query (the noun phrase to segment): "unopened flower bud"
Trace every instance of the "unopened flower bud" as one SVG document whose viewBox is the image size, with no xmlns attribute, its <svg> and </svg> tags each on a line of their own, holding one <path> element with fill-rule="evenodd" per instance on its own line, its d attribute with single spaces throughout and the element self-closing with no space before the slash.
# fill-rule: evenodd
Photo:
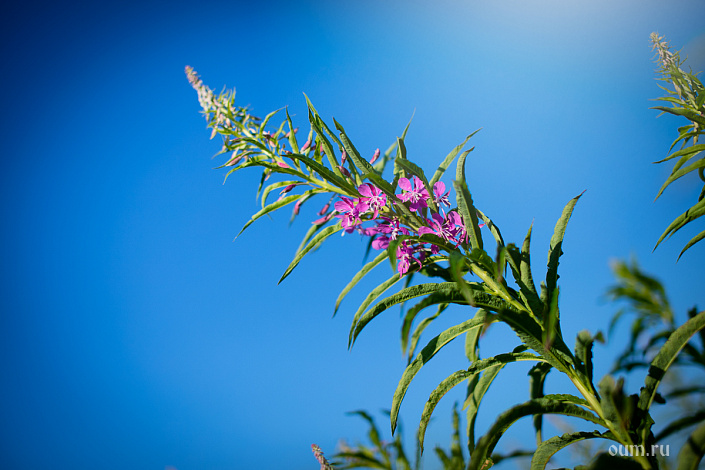
<svg viewBox="0 0 705 470">
<path fill-rule="evenodd" d="M 346 168 L 341 165 L 340 165 L 337 167 L 340 171 L 345 177 L 349 177 L 351 176 L 349 172 Z"/>
<path fill-rule="evenodd" d="M 330 202 L 323 206 L 323 207 L 318 213 L 319 216 L 321 216 L 327 212 L 330 207 Z"/>
<path fill-rule="evenodd" d="M 325 223 L 330 220 L 333 216 L 334 212 L 330 212 L 330 213 L 321 218 L 318 219 L 312 222 L 312 224 L 317 225 L 321 225 Z"/>
<path fill-rule="evenodd" d="M 300 208 L 303 203 L 306 200 L 303 197 L 296 201 L 293 211 L 294 215 L 298 215 L 300 211 Z"/>
<path fill-rule="evenodd" d="M 372 159 L 370 161 L 371 165 L 373 163 L 379 158 L 380 154 L 380 150 L 381 149 L 377 148 L 373 155 Z"/>
</svg>

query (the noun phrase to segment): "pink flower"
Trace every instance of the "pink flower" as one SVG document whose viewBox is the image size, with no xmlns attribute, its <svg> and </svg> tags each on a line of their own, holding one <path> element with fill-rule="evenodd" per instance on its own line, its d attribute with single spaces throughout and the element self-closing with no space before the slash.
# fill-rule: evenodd
<svg viewBox="0 0 705 470">
<path fill-rule="evenodd" d="M 419 235 L 430 234 L 434 234 L 446 240 L 459 244 L 463 237 L 464 233 L 464 227 L 462 219 L 458 213 L 453 210 L 444 217 L 437 213 L 433 213 L 431 219 L 427 219 L 428 227 L 424 226 L 420 227 L 418 231 Z"/>
<path fill-rule="evenodd" d="M 450 208 L 450 203 L 448 198 L 449 194 L 449 191 L 444 193 L 445 189 L 445 183 L 439 181 L 434 184 L 433 188 L 434 196 L 434 201 L 439 208 L 443 205 Z"/>
<path fill-rule="evenodd" d="M 345 197 L 341 197 L 341 201 L 337 201 L 334 206 L 336 211 L 339 213 L 336 217 L 341 218 L 341 226 L 345 229 L 344 233 L 352 233 L 358 225 L 362 223 L 360 216 L 368 210 L 368 204 L 357 199 L 352 199 Z"/>
<path fill-rule="evenodd" d="M 396 249 L 397 263 L 397 270 L 401 277 L 409 271 L 413 264 L 417 264 L 419 269 L 422 267 L 422 260 L 424 256 L 423 248 L 419 246 L 414 246 L 407 244 L 407 240 L 403 240 Z M 420 260 L 412 256 L 419 251 Z"/>
<path fill-rule="evenodd" d="M 399 197 L 402 201 L 410 202 L 410 210 L 417 211 L 423 208 L 427 207 L 427 199 L 429 198 L 429 194 L 421 180 L 417 177 L 413 175 L 413 187 L 410 180 L 406 178 L 400 178 L 398 184 L 404 191 Z"/>
<path fill-rule="evenodd" d="M 386 206 L 387 199 L 386 195 L 377 187 L 369 183 L 364 183 L 358 187 L 359 193 L 363 196 L 359 199 L 368 204 L 368 209 L 373 211 L 373 217 L 375 220 L 378 216 L 378 210 Z"/>
</svg>

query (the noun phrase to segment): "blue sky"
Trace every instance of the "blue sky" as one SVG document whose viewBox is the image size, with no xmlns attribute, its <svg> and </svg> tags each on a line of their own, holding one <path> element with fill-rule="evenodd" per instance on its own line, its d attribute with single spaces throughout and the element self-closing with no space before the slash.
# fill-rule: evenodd
<svg viewBox="0 0 705 470">
<path fill-rule="evenodd" d="M 358 287 L 331 321 L 335 297 L 361 265 L 365 243 L 355 236 L 338 237 L 304 261 L 283 284 L 276 286 L 317 208 L 312 203 L 290 228 L 286 213 L 252 225 L 235 243 L 231 240 L 254 211 L 258 173 L 240 172 L 226 184 L 212 157 L 220 143 L 212 141 L 182 68 L 191 64 L 211 88 L 237 87 L 237 102 L 260 115 L 287 105 L 299 126 L 306 127 L 305 91 L 328 122 L 335 115 L 365 155 L 391 144 L 416 112 L 406 141 L 410 158 L 429 171 L 469 133 L 481 127 L 467 169 L 475 203 L 501 227 L 505 240 L 520 241 L 533 220 L 534 270 L 542 270 L 552 229 L 566 201 L 585 190 L 568 228 L 561 267 L 563 321 L 567 339 L 582 329 L 605 329 L 614 307 L 605 303 L 602 293 L 612 281 L 608 260 L 636 255 L 645 269 L 662 277 L 680 316 L 693 304 L 705 305 L 702 287 L 703 243 L 675 264 L 680 249 L 700 228 L 691 226 L 651 253 L 662 230 L 698 197 L 698 181 L 685 178 L 652 202 L 670 168 L 650 164 L 666 155 L 680 121 L 647 109 L 658 94 L 648 36 L 656 30 L 689 56 L 694 68 L 705 69 L 704 7 L 700 1 L 487 2 L 226 2 L 192 3 L 26 3 L 9 7 L 2 19 L 4 171 L 0 172 L 2 231 L 0 360 L 2 367 L 0 464 L 3 468 L 150 469 L 316 468 L 309 446 L 317 442 L 330 456 L 340 438 L 361 440 L 366 428 L 346 411 L 386 409 L 405 364 L 399 351 L 397 311 L 375 320 L 350 353 L 345 346 L 353 309 L 374 283 Z M 463 366 L 460 343 L 441 353 L 412 386 L 401 412 L 410 437 L 429 392 L 444 377 Z M 500 410 L 527 397 L 526 370 L 519 367 L 494 389 L 477 425 L 484 430 Z M 461 393 L 445 398 L 429 431 L 428 443 L 447 443 L 449 410 Z M 517 344 L 510 332 L 498 328 L 488 335 L 483 355 L 501 352 Z M 507 449 L 527 442 L 526 423 L 503 441 Z M 612 345 L 597 350 L 599 374 L 607 372 Z M 468 312 L 449 311 L 446 326 L 459 322 Z"/>
</svg>

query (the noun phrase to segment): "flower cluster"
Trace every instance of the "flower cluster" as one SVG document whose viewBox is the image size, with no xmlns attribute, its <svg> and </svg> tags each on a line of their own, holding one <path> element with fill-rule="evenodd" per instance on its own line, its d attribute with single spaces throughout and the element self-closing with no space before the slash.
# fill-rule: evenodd
<svg viewBox="0 0 705 470">
<path fill-rule="evenodd" d="M 433 234 L 457 247 L 468 238 L 462 218 L 455 210 L 447 212 L 443 209 L 451 207 L 444 182 L 436 182 L 432 189 L 433 195 L 430 195 L 423 182 L 414 175 L 412 179 L 400 178 L 398 184 L 402 192 L 396 195 L 397 201 L 390 201 L 385 193 L 371 183 L 365 183 L 358 186 L 359 198 L 342 197 L 334 205 L 335 211 L 330 214 L 340 219 L 345 233 L 359 232 L 363 235 L 372 237 L 372 247 L 378 250 L 388 249 L 391 241 L 401 236 L 419 237 L 428 234 Z M 411 239 L 403 239 L 396 247 L 397 269 L 401 277 L 414 268 L 421 268 L 425 257 L 440 252 L 437 245 Z M 417 214 L 423 224 L 414 229 L 411 223 L 398 215 L 393 209 L 394 204 L 405 203 L 409 210 Z M 431 218 L 426 218 L 421 215 L 430 206 L 438 207 L 439 212 L 431 210 Z M 374 222 L 373 226 L 363 226 L 363 222 Z"/>
</svg>

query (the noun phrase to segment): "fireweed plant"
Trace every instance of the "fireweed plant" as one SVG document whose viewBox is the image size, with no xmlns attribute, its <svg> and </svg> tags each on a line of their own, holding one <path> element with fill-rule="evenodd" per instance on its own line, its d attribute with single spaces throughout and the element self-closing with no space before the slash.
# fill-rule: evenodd
<svg viewBox="0 0 705 470">
<path fill-rule="evenodd" d="M 532 456 L 531 469 L 543 469 L 554 454 L 570 444 L 587 439 L 605 439 L 629 449 L 650 449 L 656 442 L 650 410 L 664 375 L 693 335 L 705 327 L 705 312 L 694 314 L 685 324 L 673 329 L 652 360 L 639 395 L 624 395 L 622 381 L 607 375 L 595 385 L 592 360 L 593 343 L 601 337 L 585 330 L 578 333 L 573 350 L 567 345 L 560 327 L 558 269 L 566 227 L 580 195 L 570 200 L 563 210 L 550 241 L 545 278 L 537 288 L 530 264 L 531 226 L 521 244 L 506 243 L 498 227 L 474 203 L 465 178 L 465 160 L 473 148 L 462 151 L 474 132 L 445 157 L 429 180 L 421 168 L 408 159 L 404 140 L 408 129 L 382 154 L 378 149 L 368 160 L 359 153 L 341 124 L 333 120 L 335 133 L 322 119 L 306 96 L 310 129 L 306 138 L 299 138 L 287 109 L 281 125 L 270 126 L 279 109 L 260 119 L 234 104 L 235 91 L 226 91 L 217 95 L 207 87 L 190 66 L 185 69 L 188 79 L 196 92 L 213 137 L 219 133 L 224 140 L 220 154 L 228 158 L 220 168 L 230 168 L 225 177 L 244 168 L 261 167 L 262 173 L 257 194 L 262 206 L 243 227 L 240 233 L 259 218 L 291 204 L 294 218 L 303 204 L 320 194 L 323 204 L 279 282 L 285 279 L 305 256 L 334 234 L 360 233 L 379 254 L 364 265 L 337 297 L 335 312 L 351 289 L 375 267 L 389 259 L 394 273 L 367 295 L 354 314 L 347 344 L 351 347 L 363 329 L 377 316 L 397 304 L 409 305 L 401 325 L 401 343 L 409 362 L 394 393 L 390 415 L 392 433 L 396 429 L 400 406 L 414 377 L 447 343 L 464 335 L 468 368 L 453 372 L 432 391 L 422 413 L 418 433 L 419 452 L 423 450 L 425 432 L 437 403 L 453 388 L 463 383 L 468 388 L 465 403 L 468 469 L 477 470 L 492 466 L 492 453 L 505 431 L 522 417 L 533 416 L 537 446 Z M 519 361 L 535 362 L 529 373 L 530 399 L 501 413 L 483 436 L 475 436 L 476 415 L 489 386 L 506 365 Z M 481 359 L 478 347 L 484 330 L 494 322 L 504 322 L 515 332 L 519 343 L 512 351 Z M 468 306 L 467 320 L 444 331 L 417 350 L 422 332 L 451 304 Z M 582 418 L 592 430 L 569 433 L 544 439 L 541 426 L 544 413 Z M 573 393 L 545 394 L 544 381 L 551 369 L 566 376 L 575 387 Z M 660 468 L 654 453 L 637 451 L 629 460 L 610 456 L 616 469 L 628 464 L 645 469 Z M 456 159 L 454 180 L 450 186 L 440 180 Z M 461 450 L 455 449 L 452 467 L 466 466 Z M 313 450 L 323 468 L 333 468 L 317 447 Z M 438 282 L 410 283 L 413 275 L 421 274 Z M 396 293 L 383 297 L 384 293 L 402 280 L 406 281 Z M 493 257 L 486 248 L 484 235 L 494 240 Z M 687 463 L 697 465 L 703 453 L 695 451 Z M 390 163 L 393 168 L 390 180 L 383 176 Z M 699 118 L 695 119 L 693 132 L 700 133 Z M 702 94 L 696 90 L 695 104 L 702 103 Z M 455 193 L 454 207 L 449 196 L 451 186 Z M 434 310 L 420 322 L 422 312 Z M 403 460 L 398 468 L 411 468 Z"/>
</svg>

